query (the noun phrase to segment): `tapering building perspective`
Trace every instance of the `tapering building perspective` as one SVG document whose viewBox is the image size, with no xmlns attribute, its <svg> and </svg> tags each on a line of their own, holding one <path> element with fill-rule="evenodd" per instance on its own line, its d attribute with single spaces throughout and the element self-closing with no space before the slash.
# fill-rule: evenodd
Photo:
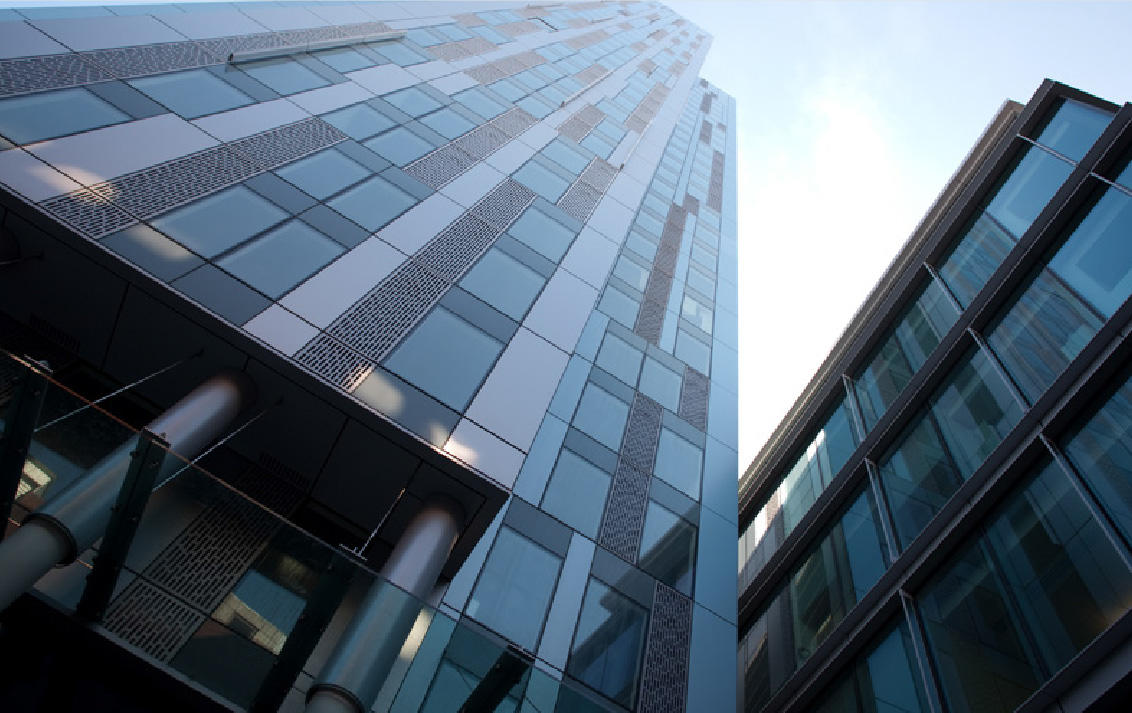
<svg viewBox="0 0 1132 713">
<path fill-rule="evenodd" d="M 1132 105 L 1118 106 L 1047 79 L 1026 106 L 1007 101 L 857 313 L 809 385 L 740 480 L 738 640 L 739 709 L 748 713 L 1094 711 L 1132 711 L 1132 332 Z"/>
<path fill-rule="evenodd" d="M 0 554 L 0 711 L 603 712 L 706 713 L 736 709 L 734 543 L 738 535 L 736 135 L 734 100 L 698 76 L 712 39 L 660 3 L 360 2 L 235 2 L 0 9 L 0 498 L 6 518 Z"/>
</svg>

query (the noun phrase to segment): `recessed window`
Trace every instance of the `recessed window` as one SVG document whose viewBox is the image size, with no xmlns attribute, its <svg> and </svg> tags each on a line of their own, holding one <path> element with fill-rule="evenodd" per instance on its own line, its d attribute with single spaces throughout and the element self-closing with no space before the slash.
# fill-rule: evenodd
<svg viewBox="0 0 1132 713">
<path fill-rule="evenodd" d="M 214 257 L 286 218 L 288 214 L 265 199 L 242 186 L 236 186 L 175 210 L 151 221 L 152 225 L 181 244 L 206 258 Z"/>
<path fill-rule="evenodd" d="M 599 310 L 630 330 L 634 327 L 639 309 L 639 304 L 631 297 L 624 292 L 612 285 L 607 286 L 598 307 Z"/>
<path fill-rule="evenodd" d="M 466 614 L 530 651 L 535 650 L 556 584 L 561 562 L 558 556 L 507 527 L 502 527 L 496 539 L 465 610 Z"/>
<path fill-rule="evenodd" d="M 336 48 L 311 53 L 312 55 L 336 71 L 344 73 L 374 66 L 376 62 L 349 48 Z"/>
<path fill-rule="evenodd" d="M 693 581 L 696 541 L 696 529 L 692 524 L 655 502 L 650 500 L 646 513 L 640 547 L 639 566 L 662 582 L 686 594 L 691 595 Z"/>
<path fill-rule="evenodd" d="M 494 364 L 504 345 L 475 326 L 443 307 L 436 307 L 393 352 L 384 364 L 387 368 L 448 406 L 462 412 Z"/>
<path fill-rule="evenodd" d="M 344 249 L 336 242 L 298 221 L 292 221 L 241 247 L 217 262 L 219 266 L 270 297 L 277 299 L 307 277 L 342 253 Z"/>
<path fill-rule="evenodd" d="M 376 176 L 328 202 L 330 206 L 367 230 L 374 232 L 402 213 L 417 202 L 414 197 L 381 178 Z"/>
<path fill-rule="evenodd" d="M 682 329 L 678 329 L 675 348 L 674 352 L 675 356 L 702 373 L 708 374 L 710 369 L 711 353 L 711 347 Z"/>
<path fill-rule="evenodd" d="M 504 112 L 505 107 L 488 97 L 476 88 L 471 88 L 462 92 L 453 95 L 453 99 L 459 102 L 472 111 L 486 119 L 490 119 Z"/>
<path fill-rule="evenodd" d="M 614 335 L 607 333 L 596 358 L 595 364 L 631 387 L 635 387 L 643 356 L 641 351 Z"/>
<path fill-rule="evenodd" d="M 646 357 L 641 373 L 639 389 L 643 393 L 656 401 L 670 411 L 677 412 L 678 410 L 682 378 L 681 374 L 663 365 L 651 357 Z"/>
<path fill-rule="evenodd" d="M 279 176 L 321 201 L 370 175 L 369 170 L 335 150 L 326 150 L 292 163 L 276 171 Z"/>
<path fill-rule="evenodd" d="M 557 163 L 575 175 L 580 174 L 590 162 L 589 158 L 576 149 L 572 148 L 560 139 L 556 139 L 542 149 L 543 155 Z"/>
<path fill-rule="evenodd" d="M 130 80 L 129 84 L 184 118 L 191 119 L 253 103 L 249 97 L 219 77 L 206 70 L 198 69 L 182 72 L 170 73 Z"/>
<path fill-rule="evenodd" d="M 130 117 L 85 89 L 79 88 L 66 89 L 9 98 L 0 100 L 0 134 L 15 144 L 26 144 L 128 121 Z"/>
<path fill-rule="evenodd" d="M 620 256 L 613 270 L 613 275 L 619 278 L 631 286 L 642 292 L 646 288 L 649 275 L 649 270 L 624 256 Z"/>
</svg>

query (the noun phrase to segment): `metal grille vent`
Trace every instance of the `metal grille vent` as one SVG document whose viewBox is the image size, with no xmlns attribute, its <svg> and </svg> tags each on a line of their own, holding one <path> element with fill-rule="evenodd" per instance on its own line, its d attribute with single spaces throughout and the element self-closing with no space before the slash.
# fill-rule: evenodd
<svg viewBox="0 0 1132 713">
<path fill-rule="evenodd" d="M 327 331 L 364 356 L 379 362 L 448 288 L 448 282 L 410 259 L 335 321 Z"/>
<path fill-rule="evenodd" d="M 99 67 L 83 60 L 79 55 L 68 53 L 63 54 L 28 58 L 11 59 L 0 61 L 0 97 L 79 85 L 108 80 L 114 78 Z"/>
<path fill-rule="evenodd" d="M 692 617 L 692 601 L 675 590 L 657 581 L 646 646 L 644 669 L 641 685 L 639 712 L 644 713 L 685 713 L 690 652 Z"/>
<path fill-rule="evenodd" d="M 500 230 L 506 230 L 510 225 L 533 201 L 536 195 L 532 190 L 508 177 L 472 207 L 470 212 Z"/>
<path fill-rule="evenodd" d="M 319 118 L 313 117 L 235 141 L 228 144 L 231 149 L 260 166 L 262 170 L 267 170 L 297 159 L 349 138 L 336 128 Z"/>
<path fill-rule="evenodd" d="M 678 414 L 681 418 L 702 431 L 706 431 L 710 382 L 708 377 L 694 368 L 687 366 L 685 370 L 680 396 Z"/>
<path fill-rule="evenodd" d="M 194 68 L 216 63 L 220 58 L 206 51 L 204 47 L 193 42 L 175 42 L 170 43 L 102 50 L 83 53 L 83 57 L 119 78 L 128 78 L 176 70 Z"/>
<path fill-rule="evenodd" d="M 295 356 L 296 361 L 314 373 L 348 393 L 353 391 L 373 370 L 373 364 L 325 333 L 319 333 L 316 337 L 306 344 Z"/>
<path fill-rule="evenodd" d="M 433 151 L 414 162 L 405 168 L 405 172 L 425 184 L 435 189 L 441 189 L 476 163 L 476 159 L 463 151 L 453 143 Z"/>
<path fill-rule="evenodd" d="M 573 184 L 567 192 L 558 200 L 557 205 L 567 214 L 581 221 L 585 222 L 593 211 L 602 196 L 602 191 L 580 180 Z"/>
<path fill-rule="evenodd" d="M 453 143 L 457 148 L 478 160 L 487 156 L 509 141 L 509 137 L 501 131 L 489 124 L 485 124 L 456 139 Z"/>
<path fill-rule="evenodd" d="M 643 394 L 637 394 L 630 414 L 623 444 L 621 450 L 621 458 L 642 472 L 651 473 L 654 469 L 663 409 L 659 404 Z"/>
<path fill-rule="evenodd" d="M 490 245 L 499 233 L 498 229 L 471 214 L 465 214 L 438 235 L 413 256 L 412 260 L 423 266 L 434 274 L 454 283 Z"/>
<path fill-rule="evenodd" d="M 82 234 L 93 239 L 122 229 L 138 221 L 123 210 L 89 190 L 84 189 L 53 198 L 39 204 L 41 208 Z"/>
<path fill-rule="evenodd" d="M 538 122 L 537 118 L 520 108 L 516 107 L 502 114 L 491 121 L 489 125 L 501 131 L 509 137 L 513 138 L 519 135 Z"/>
<path fill-rule="evenodd" d="M 206 618 L 204 614 L 142 580 L 136 579 L 108 607 L 103 623 L 106 629 L 130 643 L 135 647 L 161 661 L 168 662 Z"/>
<path fill-rule="evenodd" d="M 641 536 L 648 495 L 650 476 L 637 470 L 622 459 L 618 464 L 609 499 L 604 515 L 598 541 L 603 547 L 631 564 L 635 564 Z"/>
</svg>

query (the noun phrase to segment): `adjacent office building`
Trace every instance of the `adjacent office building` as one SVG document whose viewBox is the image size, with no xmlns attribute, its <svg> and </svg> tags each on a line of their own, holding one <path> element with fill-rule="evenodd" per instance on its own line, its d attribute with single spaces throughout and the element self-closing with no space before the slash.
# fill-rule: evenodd
<svg viewBox="0 0 1132 713">
<path fill-rule="evenodd" d="M 812 381 L 740 481 L 738 666 L 744 711 L 1128 711 L 1132 663 L 1132 353 L 1132 104 L 1121 107 L 1047 80 L 1026 106 L 1007 102 L 861 308 Z"/>
<path fill-rule="evenodd" d="M 731 553 L 737 534 L 735 109 L 731 98 L 698 76 L 711 38 L 659 3 L 341 2 L 232 2 L 0 10 L 0 418 L 0 482 L 8 528 L 0 547 L 0 708 L 7 710 L 721 711 L 734 709 L 736 617 Z"/>
</svg>

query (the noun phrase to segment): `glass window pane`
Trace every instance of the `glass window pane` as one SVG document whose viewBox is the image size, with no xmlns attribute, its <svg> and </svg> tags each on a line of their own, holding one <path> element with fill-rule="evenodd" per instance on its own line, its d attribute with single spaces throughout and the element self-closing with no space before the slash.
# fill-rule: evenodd
<svg viewBox="0 0 1132 713">
<path fill-rule="evenodd" d="M 517 321 L 521 321 L 543 287 L 545 280 L 540 274 L 498 249 L 492 249 L 470 270 L 459 283 L 461 287 Z"/>
<path fill-rule="evenodd" d="M 465 610 L 468 615 L 530 651 L 535 651 L 549 604 L 556 585 L 561 563 L 558 557 L 508 528 L 501 528 Z"/>
<path fill-rule="evenodd" d="M 595 364 L 630 386 L 635 388 L 643 356 L 642 352 L 616 336 L 607 333 L 597 356 Z"/>
<path fill-rule="evenodd" d="M 501 104 L 489 98 L 482 92 L 475 88 L 471 88 L 453 95 L 453 99 L 459 102 L 472 111 L 486 119 L 490 119 L 495 117 L 502 113 L 506 109 Z"/>
<path fill-rule="evenodd" d="M 0 100 L 0 134 L 15 144 L 25 144 L 127 121 L 130 117 L 85 89 L 79 87 L 13 97 Z"/>
<path fill-rule="evenodd" d="M 667 428 L 661 428 L 654 472 L 666 482 L 685 493 L 694 500 L 699 499 L 703 454 L 701 449 Z"/>
<path fill-rule="evenodd" d="M 455 410 L 463 411 L 502 351 L 503 345 L 481 330 L 442 307 L 436 307 L 392 353 L 385 363 L 387 368 Z"/>
<path fill-rule="evenodd" d="M 542 255 L 555 262 L 560 262 L 575 237 L 575 233 L 560 223 L 535 208 L 530 208 L 507 230 L 510 234 Z"/>
<path fill-rule="evenodd" d="M 397 42 L 386 42 L 370 46 L 373 50 L 390 61 L 400 66 L 408 66 L 422 62 L 426 59 L 423 56 L 405 45 Z"/>
<path fill-rule="evenodd" d="M 345 188 L 370 175 L 370 171 L 336 150 L 326 150 L 292 163 L 275 171 L 278 175 L 319 200 L 323 200 Z"/>
<path fill-rule="evenodd" d="M 673 412 L 678 411 L 680 393 L 682 382 L 682 376 L 650 357 L 646 357 L 641 373 L 639 388 L 641 392 L 658 402 L 665 408 Z"/>
<path fill-rule="evenodd" d="M 368 230 L 374 232 L 415 204 L 417 200 L 397 187 L 376 176 L 329 201 L 328 205 Z"/>
<path fill-rule="evenodd" d="M 221 267 L 248 284 L 276 300 L 301 281 L 342 253 L 345 249 L 333 240 L 298 221 L 291 221 L 230 253 L 216 263 Z"/>
<path fill-rule="evenodd" d="M 961 306 L 967 307 L 998 266 L 1013 247 L 1013 241 L 1002 227 L 988 215 L 982 213 L 939 268 L 939 274 Z"/>
<path fill-rule="evenodd" d="M 512 177 L 538 193 L 551 202 L 557 201 L 570 185 L 569 181 L 535 161 L 530 161 L 514 173 Z"/>
<path fill-rule="evenodd" d="M 638 563 L 641 569 L 653 575 L 660 581 L 690 596 L 692 592 L 696 542 L 696 529 L 692 524 L 655 502 L 650 501 L 646 513 L 641 540 Z"/>
<path fill-rule="evenodd" d="M 710 369 L 711 347 L 682 329 L 678 328 L 674 355 L 692 367 L 707 375 Z"/>
<path fill-rule="evenodd" d="M 913 370 L 918 370 L 923 364 L 958 318 L 958 313 L 953 304 L 947 297 L 942 286 L 930 278 L 915 302 L 909 309 L 895 329 L 895 334 Z"/>
<path fill-rule="evenodd" d="M 644 644 L 647 614 L 644 608 L 592 577 L 587 587 L 567 667 L 568 673 L 618 703 L 632 709 L 635 704 Z"/>
<path fill-rule="evenodd" d="M 707 334 L 711 334 L 713 325 L 713 309 L 705 305 L 698 300 L 687 294 L 685 294 L 682 306 L 682 316 Z"/>
<path fill-rule="evenodd" d="M 281 94 L 287 95 L 329 85 L 330 82 L 296 61 L 285 58 L 277 58 L 239 64 L 239 68 L 270 88 Z"/>
<path fill-rule="evenodd" d="M 894 334 L 882 344 L 854 382 L 854 386 L 866 428 L 871 430 L 911 379 L 913 373 Z"/>
<path fill-rule="evenodd" d="M 961 479 L 954 471 L 945 453 L 933 420 L 930 415 L 924 414 L 903 437 L 894 449 L 882 459 L 879 467 L 880 477 L 891 511 L 900 548 L 906 548 L 959 487 Z"/>
<path fill-rule="evenodd" d="M 931 410 L 938 424 L 944 441 L 961 475 L 965 478 L 970 476 L 1002 440 L 1022 415 L 1022 408 L 1013 397 L 1005 383 L 994 369 L 988 357 L 980 349 L 972 352 L 968 361 L 960 366 L 933 396 Z"/>
<path fill-rule="evenodd" d="M 395 122 L 366 104 L 358 104 L 325 114 L 322 118 L 354 139 L 362 140 L 394 126 Z"/>
<path fill-rule="evenodd" d="M 542 509 L 568 525 L 575 530 L 596 539 L 612 477 L 605 471 L 570 451 L 563 448 L 556 464 L 542 502 Z"/>
<path fill-rule="evenodd" d="M 589 163 L 589 159 L 577 150 L 567 145 L 561 139 L 556 139 L 541 150 L 544 155 L 576 175 L 580 174 Z"/>
<path fill-rule="evenodd" d="M 1060 444 L 1073 465 L 1128 541 L 1132 541 L 1132 450 L 1132 383 L 1125 383 L 1083 427 L 1069 438 L 1060 440 Z"/>
<path fill-rule="evenodd" d="M 399 127 L 380 135 L 363 143 L 366 147 L 398 166 L 403 166 L 421 157 L 433 150 L 433 145 L 415 133 L 403 127 Z"/>
<path fill-rule="evenodd" d="M 616 452 L 620 449 L 621 438 L 626 424 L 629 410 L 628 404 L 592 383 L 587 382 L 572 422 L 574 426 L 607 447 Z"/>
<path fill-rule="evenodd" d="M 1111 317 L 1132 292 L 1132 252 L 1129 248 L 1129 236 L 1132 232 L 1132 199 L 1118 190 L 1108 189 L 1074 229 L 1064 244 L 1049 262 L 1050 269 L 1067 282 L 1069 287 L 1106 318 Z"/>
<path fill-rule="evenodd" d="M 248 96 L 209 71 L 199 69 L 183 72 L 176 72 L 130 80 L 128 83 L 182 117 L 191 119 L 249 104 L 253 101 Z"/>
<path fill-rule="evenodd" d="M 1040 133 L 1036 141 L 1076 161 L 1080 161 L 1106 128 L 1113 116 L 1110 112 L 1072 100 L 1064 100 L 1061 106 Z"/>
<path fill-rule="evenodd" d="M 154 226 L 186 247 L 206 258 L 211 258 L 229 249 L 287 217 L 287 213 L 243 186 L 236 186 L 176 210 L 151 221 Z"/>
<path fill-rule="evenodd" d="M 643 292 L 647 284 L 649 274 L 648 270 L 640 265 L 624 256 L 622 256 L 618 259 L 612 274 L 621 279 L 631 286 Z"/>
<path fill-rule="evenodd" d="M 382 98 L 397 108 L 414 117 L 418 117 L 441 107 L 441 103 L 429 95 L 414 87 L 410 87 L 383 96 Z"/>
<path fill-rule="evenodd" d="M 635 324 L 639 307 L 638 303 L 632 298 L 612 285 L 608 285 L 606 288 L 598 307 L 600 311 L 627 328 L 632 329 Z"/>
<path fill-rule="evenodd" d="M 310 53 L 315 57 L 335 70 L 344 73 L 374 66 L 376 62 L 349 48 L 335 48 Z"/>
<path fill-rule="evenodd" d="M 454 139 L 472 129 L 476 124 L 450 109 L 445 108 L 425 116 L 420 119 L 422 123 L 449 139 Z"/>
</svg>

